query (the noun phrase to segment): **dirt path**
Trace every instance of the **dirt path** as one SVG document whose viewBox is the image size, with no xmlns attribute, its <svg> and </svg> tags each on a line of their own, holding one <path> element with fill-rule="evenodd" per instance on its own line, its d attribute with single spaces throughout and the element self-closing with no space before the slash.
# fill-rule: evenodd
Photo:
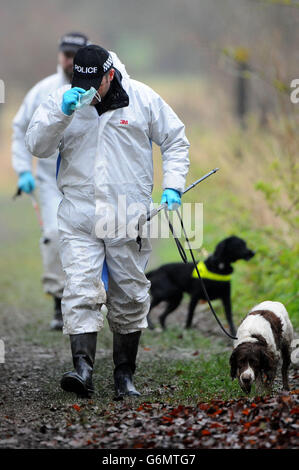
<svg viewBox="0 0 299 470">
<path fill-rule="evenodd" d="M 112 372 L 111 350 L 106 348 L 97 350 L 95 377 L 97 391 L 92 400 L 78 399 L 61 391 L 59 385 L 61 374 L 71 368 L 71 359 L 67 345 L 56 341 L 52 347 L 41 347 L 23 339 L 10 337 L 6 341 L 6 363 L 0 365 L 1 380 L 0 393 L 0 448 L 180 448 L 254 448 L 258 447 L 273 448 L 293 448 L 299 445 L 299 425 L 298 421 L 299 405 L 298 375 L 294 369 L 291 373 L 292 393 L 279 393 L 272 397 L 242 398 L 224 401 L 217 399 L 208 402 L 201 402 L 191 406 L 168 403 L 174 381 L 169 376 L 161 383 L 158 378 L 152 382 L 145 372 L 151 368 L 154 360 L 168 361 L 176 356 L 191 356 L 191 351 L 174 348 L 172 352 L 160 353 L 158 360 L 155 351 L 148 351 L 141 347 L 138 385 L 143 391 L 143 398 L 115 403 L 112 398 Z M 205 333 L 211 335 L 217 327 L 202 313 L 198 312 L 196 317 Z M 227 350 L 231 347 L 217 341 L 215 335 L 215 348 Z M 172 321 L 179 321 L 183 312 L 178 311 Z M 279 379 L 276 385 L 280 386 Z"/>
</svg>

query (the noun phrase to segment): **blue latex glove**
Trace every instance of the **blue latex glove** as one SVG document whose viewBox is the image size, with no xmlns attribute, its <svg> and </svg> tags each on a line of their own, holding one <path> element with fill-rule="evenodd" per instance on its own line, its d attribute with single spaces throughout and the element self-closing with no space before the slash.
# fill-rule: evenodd
<svg viewBox="0 0 299 470">
<path fill-rule="evenodd" d="M 180 193 L 176 190 L 171 188 L 166 188 L 163 192 L 161 200 L 161 204 L 167 203 L 167 206 L 168 210 L 174 210 L 179 206 L 181 205 L 181 197 Z"/>
<path fill-rule="evenodd" d="M 22 191 L 29 194 L 30 193 L 35 190 L 35 180 L 31 172 L 29 171 L 24 172 L 20 173 L 18 181 L 18 188 Z"/>
<path fill-rule="evenodd" d="M 83 89 L 78 87 L 74 87 L 66 91 L 63 95 L 62 105 L 61 108 L 63 113 L 69 116 L 73 114 L 74 111 L 76 106 L 80 99 L 80 94 L 83 94 L 87 91 Z"/>
</svg>

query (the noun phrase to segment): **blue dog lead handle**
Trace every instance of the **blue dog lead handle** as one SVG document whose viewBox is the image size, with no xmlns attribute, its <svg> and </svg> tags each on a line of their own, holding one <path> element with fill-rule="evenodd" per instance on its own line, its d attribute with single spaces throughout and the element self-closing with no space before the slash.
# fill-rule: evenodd
<svg viewBox="0 0 299 470">
<path fill-rule="evenodd" d="M 105 258 L 103 266 L 102 275 L 102 281 L 104 285 L 106 292 L 108 291 L 109 280 L 109 276 L 108 267 L 106 262 L 106 258 Z"/>
<path fill-rule="evenodd" d="M 60 167 L 61 161 L 61 156 L 59 152 L 56 163 L 56 180 L 57 180 Z"/>
</svg>

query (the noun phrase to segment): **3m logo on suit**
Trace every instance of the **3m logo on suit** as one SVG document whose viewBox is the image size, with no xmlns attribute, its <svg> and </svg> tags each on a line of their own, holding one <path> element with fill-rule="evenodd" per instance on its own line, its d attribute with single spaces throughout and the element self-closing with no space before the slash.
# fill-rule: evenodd
<svg viewBox="0 0 299 470">
<path fill-rule="evenodd" d="M 120 124 L 123 125 L 128 125 L 128 120 L 120 120 Z"/>
</svg>

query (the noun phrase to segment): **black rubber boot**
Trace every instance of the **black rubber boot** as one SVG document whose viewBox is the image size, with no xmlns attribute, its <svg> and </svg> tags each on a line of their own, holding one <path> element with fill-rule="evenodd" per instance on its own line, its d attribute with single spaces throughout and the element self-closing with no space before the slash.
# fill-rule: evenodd
<svg viewBox="0 0 299 470">
<path fill-rule="evenodd" d="M 128 334 L 113 333 L 113 358 L 115 367 L 114 372 L 115 396 L 114 400 L 122 400 L 124 396 L 140 396 L 140 393 L 135 388 L 133 381 L 133 377 L 136 367 L 136 359 L 141 332 L 140 331 Z"/>
<path fill-rule="evenodd" d="M 75 370 L 74 372 L 68 372 L 64 374 L 61 380 L 61 386 L 63 390 L 76 393 L 79 397 L 89 397 L 94 391 L 92 380 L 93 366 L 95 358 L 96 349 L 97 333 L 87 333 L 74 335 L 70 335 L 71 349 L 72 350 L 73 362 Z"/>
<path fill-rule="evenodd" d="M 50 328 L 53 330 L 60 331 L 63 329 L 63 320 L 61 308 L 61 300 L 63 299 L 54 296 L 54 317 L 50 324 Z"/>
</svg>

